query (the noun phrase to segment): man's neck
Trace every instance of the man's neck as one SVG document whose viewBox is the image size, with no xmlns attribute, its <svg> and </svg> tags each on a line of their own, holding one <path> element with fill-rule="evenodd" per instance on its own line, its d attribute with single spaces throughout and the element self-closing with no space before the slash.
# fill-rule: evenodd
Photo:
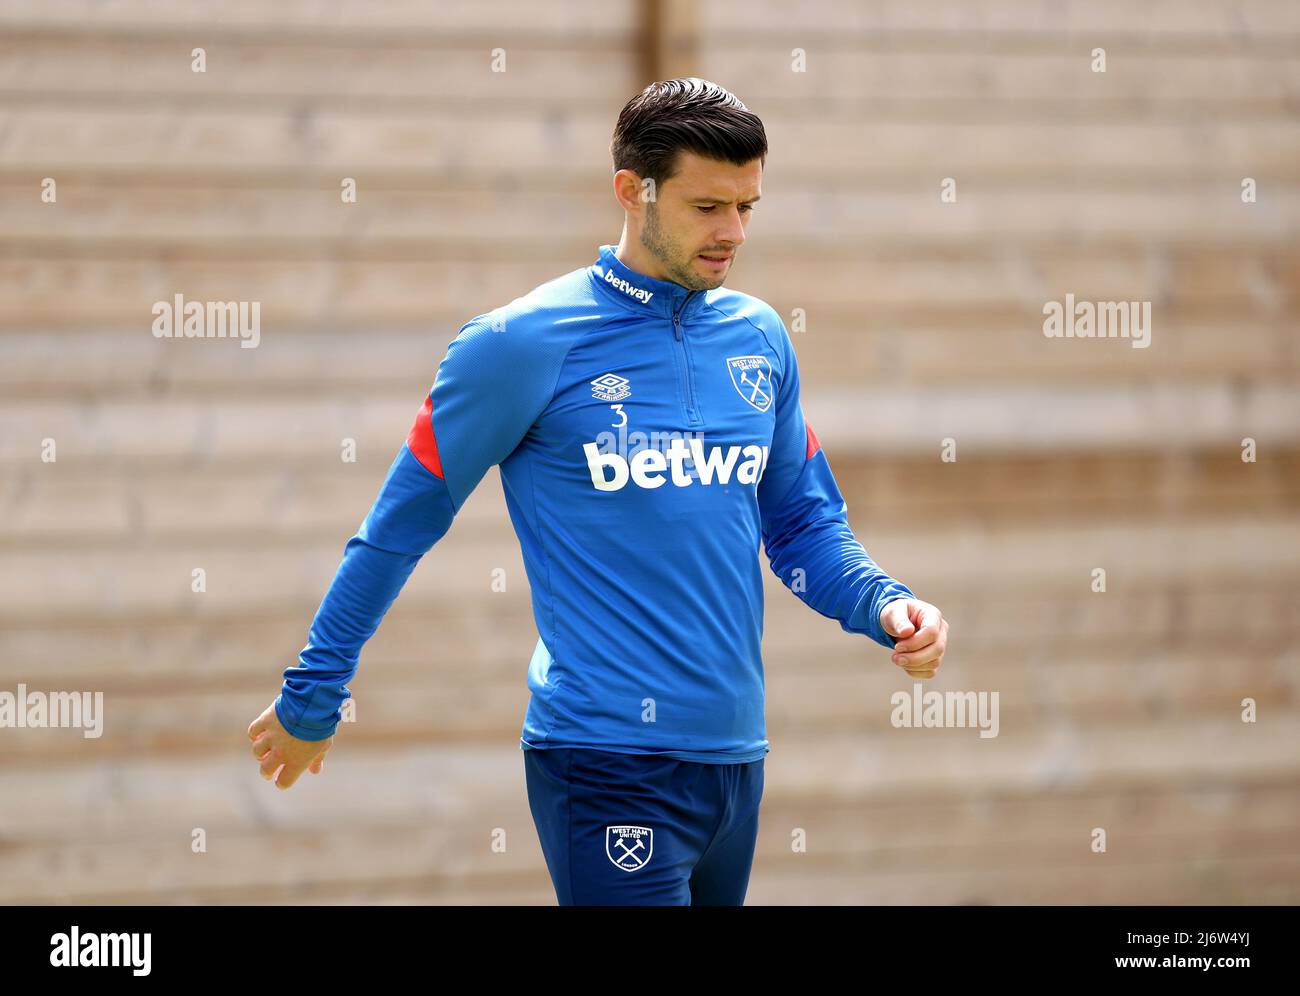
<svg viewBox="0 0 1300 996">
<path fill-rule="evenodd" d="M 639 240 L 630 239 L 626 225 L 615 252 L 616 258 L 630 269 L 644 276 L 666 282 L 675 282 L 659 267 L 658 262 L 641 244 Z"/>
</svg>

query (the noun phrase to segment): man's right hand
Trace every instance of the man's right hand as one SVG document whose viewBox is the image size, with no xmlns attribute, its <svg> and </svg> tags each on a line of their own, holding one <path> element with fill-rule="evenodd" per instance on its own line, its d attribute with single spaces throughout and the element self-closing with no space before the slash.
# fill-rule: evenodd
<svg viewBox="0 0 1300 996">
<path fill-rule="evenodd" d="M 306 768 L 318 775 L 322 769 L 324 755 L 332 744 L 333 736 L 320 741 L 305 741 L 292 736 L 281 724 L 272 703 L 248 728 L 248 736 L 252 743 L 253 755 L 260 763 L 261 774 L 264 779 L 274 779 L 279 789 L 289 789 Z"/>
</svg>

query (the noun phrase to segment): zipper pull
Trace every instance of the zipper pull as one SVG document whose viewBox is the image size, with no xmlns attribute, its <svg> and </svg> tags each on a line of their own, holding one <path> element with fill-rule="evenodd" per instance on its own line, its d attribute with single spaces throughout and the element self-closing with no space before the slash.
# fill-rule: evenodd
<svg viewBox="0 0 1300 996">
<path fill-rule="evenodd" d="M 675 315 L 673 319 L 674 331 L 675 338 L 680 342 L 682 339 L 682 334 L 679 315 Z"/>
</svg>

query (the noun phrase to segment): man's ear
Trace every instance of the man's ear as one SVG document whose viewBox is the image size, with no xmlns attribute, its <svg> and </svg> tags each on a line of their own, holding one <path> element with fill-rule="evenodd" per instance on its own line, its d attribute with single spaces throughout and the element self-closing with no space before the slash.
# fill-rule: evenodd
<svg viewBox="0 0 1300 996">
<path fill-rule="evenodd" d="M 639 216 L 644 207 L 645 203 L 641 195 L 643 185 L 640 177 L 630 169 L 614 170 L 613 179 L 613 187 L 616 198 L 625 211 Z"/>
</svg>

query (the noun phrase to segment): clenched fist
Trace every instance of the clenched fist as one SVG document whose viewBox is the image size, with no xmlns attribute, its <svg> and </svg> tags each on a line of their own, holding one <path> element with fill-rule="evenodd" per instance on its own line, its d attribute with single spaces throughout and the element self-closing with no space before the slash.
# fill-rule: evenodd
<svg viewBox="0 0 1300 996">
<path fill-rule="evenodd" d="M 274 779 L 279 789 L 290 789 L 305 768 L 318 775 L 322 769 L 324 755 L 332 744 L 333 736 L 320 741 L 306 741 L 294 737 L 286 731 L 280 722 L 272 704 L 248 728 L 248 736 L 252 744 L 253 755 L 260 763 L 261 775 L 266 779 Z M 278 769 L 280 777 L 274 778 Z"/>
<path fill-rule="evenodd" d="M 880 623 L 888 634 L 898 639 L 893 652 L 892 662 L 905 669 L 913 678 L 933 678 L 945 651 L 949 627 L 937 606 L 917 599 L 901 598 L 887 603 L 880 613 Z"/>
</svg>

